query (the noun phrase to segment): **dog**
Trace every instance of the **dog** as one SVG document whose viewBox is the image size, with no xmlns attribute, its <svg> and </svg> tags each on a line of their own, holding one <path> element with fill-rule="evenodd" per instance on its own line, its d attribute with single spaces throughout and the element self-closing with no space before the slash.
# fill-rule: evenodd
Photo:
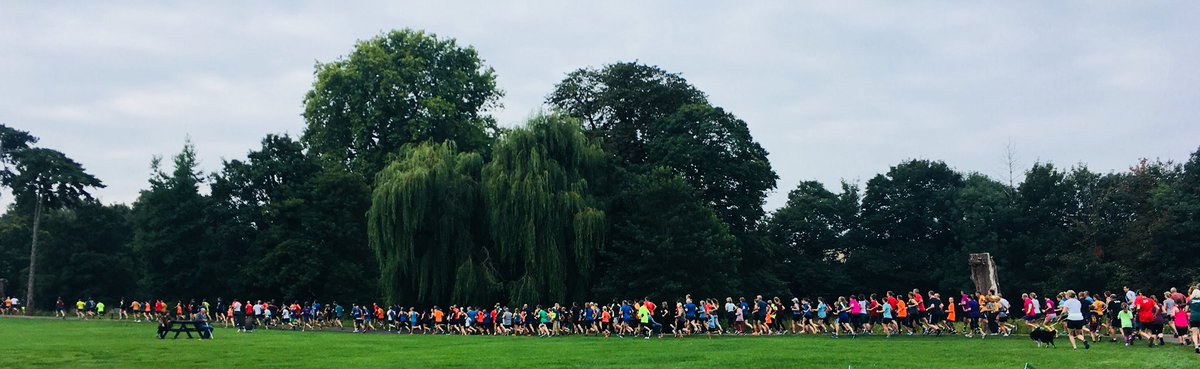
<svg viewBox="0 0 1200 369">
<path fill-rule="evenodd" d="M 1057 330 L 1050 327 L 1040 326 L 1035 328 L 1029 335 L 1031 340 L 1035 341 L 1038 347 L 1056 347 L 1054 342 L 1058 334 Z"/>
</svg>

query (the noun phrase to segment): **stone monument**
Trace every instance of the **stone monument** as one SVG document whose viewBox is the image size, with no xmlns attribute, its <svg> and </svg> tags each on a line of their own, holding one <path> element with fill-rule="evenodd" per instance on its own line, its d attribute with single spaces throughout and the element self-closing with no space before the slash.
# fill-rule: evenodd
<svg viewBox="0 0 1200 369">
<path fill-rule="evenodd" d="M 969 263 L 971 270 L 971 279 L 975 287 L 977 292 L 986 293 L 989 291 L 994 291 L 1000 293 L 995 265 L 993 260 L 989 253 L 974 253 L 969 255 Z"/>
</svg>

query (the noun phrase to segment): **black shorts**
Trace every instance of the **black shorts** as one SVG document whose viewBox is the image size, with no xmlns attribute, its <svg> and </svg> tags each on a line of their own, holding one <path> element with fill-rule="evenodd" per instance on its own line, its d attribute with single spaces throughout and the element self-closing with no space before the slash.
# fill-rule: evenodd
<svg viewBox="0 0 1200 369">
<path fill-rule="evenodd" d="M 882 319 L 883 324 L 891 324 L 893 320 L 892 318 L 885 318 L 887 317 L 883 318 Z"/>
<path fill-rule="evenodd" d="M 1129 327 L 1122 327 L 1121 330 L 1122 334 L 1126 336 L 1132 335 L 1133 332 L 1133 328 Z"/>
<path fill-rule="evenodd" d="M 1161 334 L 1163 331 L 1163 324 L 1145 323 L 1142 324 L 1144 328 L 1149 330 L 1151 334 L 1158 335 L 1156 334 Z"/>
<path fill-rule="evenodd" d="M 1068 329 L 1079 330 L 1077 329 L 1082 329 L 1084 326 L 1085 321 L 1083 320 L 1067 320 L 1066 322 L 1066 326 Z"/>
<path fill-rule="evenodd" d="M 1182 337 L 1188 335 L 1188 327 L 1185 327 L 1175 326 L 1175 336 L 1178 337 Z"/>
<path fill-rule="evenodd" d="M 1192 328 L 1200 328 L 1200 321 L 1195 320 L 1191 320 L 1190 322 L 1189 320 L 1189 327 Z"/>
</svg>

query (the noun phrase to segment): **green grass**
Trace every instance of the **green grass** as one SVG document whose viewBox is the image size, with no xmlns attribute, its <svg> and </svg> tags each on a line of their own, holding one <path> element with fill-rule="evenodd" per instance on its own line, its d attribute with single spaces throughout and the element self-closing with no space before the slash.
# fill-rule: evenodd
<svg viewBox="0 0 1200 369">
<path fill-rule="evenodd" d="M 1200 356 L 1178 346 L 1157 348 L 1101 343 L 1089 350 L 1072 351 L 1066 340 L 1060 340 L 1058 349 L 1039 349 L 1026 338 L 903 337 L 887 339 L 876 337 L 833 340 L 827 337 L 737 337 L 648 340 L 625 338 L 568 337 L 558 338 L 426 336 L 321 332 L 287 332 L 259 330 L 252 334 L 241 334 L 229 329 L 217 329 L 215 341 L 154 339 L 155 325 L 147 323 L 0 318 L 0 367 L 42 367 L 65 368 L 100 367 L 130 368 L 163 367 L 292 367 L 477 367 L 481 368 L 622 367 L 705 367 L 848 368 L 1023 368 L 1026 362 L 1037 368 L 1194 368 L 1200 366 Z"/>
</svg>

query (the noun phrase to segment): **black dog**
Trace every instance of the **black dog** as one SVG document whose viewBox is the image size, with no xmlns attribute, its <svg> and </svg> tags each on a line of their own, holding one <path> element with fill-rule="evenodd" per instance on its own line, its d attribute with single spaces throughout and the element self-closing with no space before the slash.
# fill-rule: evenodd
<svg viewBox="0 0 1200 369">
<path fill-rule="evenodd" d="M 1048 347 L 1056 347 L 1054 342 L 1057 336 L 1057 332 L 1055 329 L 1043 326 L 1035 328 L 1029 335 L 1031 340 L 1035 341 L 1040 348 L 1044 344 Z"/>
</svg>

